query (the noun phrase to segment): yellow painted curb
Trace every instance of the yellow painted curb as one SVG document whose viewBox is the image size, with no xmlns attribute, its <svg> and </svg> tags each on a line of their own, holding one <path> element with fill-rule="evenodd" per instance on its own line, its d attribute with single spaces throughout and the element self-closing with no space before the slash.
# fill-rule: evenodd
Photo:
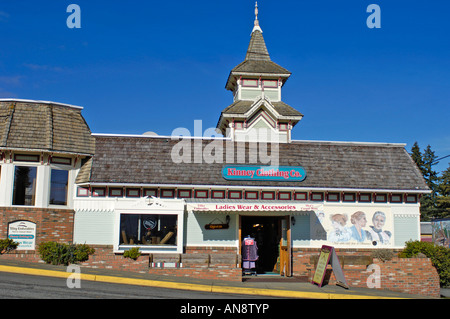
<svg viewBox="0 0 450 319">
<path fill-rule="evenodd" d="M 185 283 L 150 280 L 131 278 L 99 275 L 85 274 L 80 274 L 80 279 L 83 280 L 111 283 L 145 286 L 163 288 L 198 291 L 206 292 L 219 293 L 257 295 L 274 297 L 295 298 L 324 299 L 400 299 L 395 297 L 387 297 L 345 294 L 336 294 L 332 293 L 292 291 L 284 290 L 257 288 L 237 287 L 214 285 L 193 284 Z M 44 276 L 62 278 L 67 278 L 74 273 L 68 272 L 32 268 L 28 268 L 0 265 L 0 271 L 4 272 Z"/>
</svg>

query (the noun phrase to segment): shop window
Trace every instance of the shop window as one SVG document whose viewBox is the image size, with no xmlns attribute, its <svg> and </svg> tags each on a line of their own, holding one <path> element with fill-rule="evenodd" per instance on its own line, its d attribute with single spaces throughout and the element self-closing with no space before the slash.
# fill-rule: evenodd
<svg viewBox="0 0 450 319">
<path fill-rule="evenodd" d="M 371 194 L 367 193 L 362 193 L 364 194 L 359 194 L 359 198 L 358 201 L 361 202 L 370 202 L 372 201 L 372 197 Z"/>
<path fill-rule="evenodd" d="M 405 196 L 405 202 L 408 203 L 417 203 L 418 199 L 417 200 L 417 195 L 415 194 L 409 194 Z"/>
<path fill-rule="evenodd" d="M 240 191 L 228 191 L 228 199 L 242 199 L 242 192 Z"/>
<path fill-rule="evenodd" d="M 89 195 L 89 188 L 83 187 L 78 187 L 77 190 L 77 197 L 88 197 Z"/>
<path fill-rule="evenodd" d="M 258 199 L 258 192 L 256 191 L 246 191 L 245 194 L 245 199 Z"/>
<path fill-rule="evenodd" d="M 261 199 L 264 200 L 274 200 L 275 198 L 275 192 L 271 191 L 263 191 L 261 194 Z"/>
<path fill-rule="evenodd" d="M 120 219 L 120 232 L 119 245 L 147 245 L 170 246 L 177 246 L 177 215 L 149 214 L 121 214 Z"/>
<path fill-rule="evenodd" d="M 144 192 L 143 196 L 146 197 L 157 197 L 158 192 L 157 189 L 144 189 L 144 191 L 142 192 Z"/>
<path fill-rule="evenodd" d="M 354 193 L 344 193 L 343 196 L 343 202 L 355 202 L 356 200 L 356 194 Z"/>
<path fill-rule="evenodd" d="M 332 202 L 336 202 L 340 201 L 340 194 L 338 193 L 328 193 L 327 196 L 327 201 Z"/>
<path fill-rule="evenodd" d="M 32 206 L 35 204 L 36 184 L 37 167 L 20 166 L 16 166 L 15 169 L 14 181 L 13 196 L 13 205 L 23 205 Z"/>
<path fill-rule="evenodd" d="M 190 198 L 191 196 L 191 190 L 178 190 L 178 194 L 177 197 L 180 198 Z"/>
<path fill-rule="evenodd" d="M 110 188 L 109 191 L 109 197 L 123 197 L 123 189 L 121 188 Z"/>
<path fill-rule="evenodd" d="M 172 189 L 163 189 L 160 191 L 161 197 L 162 198 L 174 198 L 175 194 L 175 191 Z"/>
<path fill-rule="evenodd" d="M 374 198 L 374 202 L 379 203 L 386 203 L 387 201 L 387 195 L 385 194 L 375 194 Z"/>
<path fill-rule="evenodd" d="M 305 201 L 308 199 L 307 193 L 305 192 L 298 192 L 294 193 L 294 200 L 298 200 Z"/>
<path fill-rule="evenodd" d="M 211 193 L 211 198 L 216 199 L 225 199 L 225 191 L 223 190 L 213 190 Z"/>
<path fill-rule="evenodd" d="M 208 190 L 195 190 L 194 193 L 194 197 L 197 198 L 208 198 Z"/>
<path fill-rule="evenodd" d="M 69 172 L 66 170 L 61 170 L 51 169 L 50 186 L 50 190 L 49 205 L 67 205 L 68 180 L 69 176 Z"/>
<path fill-rule="evenodd" d="M 278 199 L 281 200 L 291 200 L 291 193 L 289 192 L 279 192 L 278 195 Z"/>
<path fill-rule="evenodd" d="M 323 201 L 324 197 L 324 194 L 322 193 L 316 192 L 312 192 L 310 197 L 311 201 Z"/>
<path fill-rule="evenodd" d="M 106 189 L 101 187 L 96 187 L 92 188 L 92 196 L 97 197 L 105 197 L 106 195 Z"/>
<path fill-rule="evenodd" d="M 390 198 L 390 202 L 393 203 L 402 203 L 402 195 L 400 194 L 391 194 Z"/>
<path fill-rule="evenodd" d="M 140 197 L 140 189 L 138 188 L 127 188 L 126 191 L 126 197 L 134 197 L 132 198 Z"/>
</svg>

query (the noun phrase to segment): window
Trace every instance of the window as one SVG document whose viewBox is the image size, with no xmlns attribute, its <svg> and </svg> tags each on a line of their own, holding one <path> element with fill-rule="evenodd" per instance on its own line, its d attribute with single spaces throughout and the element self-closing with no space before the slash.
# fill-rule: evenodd
<svg viewBox="0 0 450 319">
<path fill-rule="evenodd" d="M 191 196 L 191 190 L 178 190 L 178 194 L 177 197 L 180 198 L 190 198 Z"/>
<path fill-rule="evenodd" d="M 96 188 L 92 188 L 92 196 L 97 197 L 105 197 L 106 195 L 106 190 L 105 188 L 95 187 Z"/>
<path fill-rule="evenodd" d="M 387 202 L 387 195 L 385 194 L 375 194 L 374 198 L 374 202 L 379 202 L 377 203 L 383 202 L 383 203 Z"/>
<path fill-rule="evenodd" d="M 51 169 L 50 188 L 50 195 L 49 204 L 54 205 L 67 205 L 67 200 L 68 182 L 69 172 L 66 170 L 61 170 Z"/>
<path fill-rule="evenodd" d="M 14 181 L 13 196 L 13 205 L 25 205 L 32 206 L 35 204 L 36 182 L 37 167 L 20 166 L 16 166 L 15 169 Z"/>
<path fill-rule="evenodd" d="M 281 200 L 291 200 L 291 193 L 289 192 L 279 192 L 278 195 L 278 199 Z"/>
<path fill-rule="evenodd" d="M 242 79 L 242 86 L 247 87 L 258 87 L 258 80 L 256 79 Z"/>
<path fill-rule="evenodd" d="M 18 154 L 14 154 L 14 161 L 31 162 L 39 162 L 39 155 L 28 155 Z"/>
<path fill-rule="evenodd" d="M 119 245 L 142 245 L 177 246 L 177 215 L 149 214 L 122 214 L 120 217 L 120 234 Z"/>
<path fill-rule="evenodd" d="M 275 192 L 269 191 L 263 191 L 261 194 L 261 199 L 264 200 L 274 200 L 275 198 Z"/>
<path fill-rule="evenodd" d="M 53 164 L 57 164 L 70 165 L 72 164 L 72 160 L 71 158 L 57 157 L 50 157 L 50 162 Z"/>
<path fill-rule="evenodd" d="M 356 194 L 354 193 L 344 193 L 343 197 L 343 201 L 346 202 L 355 202 L 356 198 Z"/>
<path fill-rule="evenodd" d="M 225 197 L 225 191 L 223 190 L 213 190 L 211 193 L 211 198 L 216 199 L 224 199 Z"/>
<path fill-rule="evenodd" d="M 126 191 L 126 197 L 140 197 L 140 189 L 138 188 L 127 188 Z"/>
<path fill-rule="evenodd" d="M 340 199 L 340 194 L 338 193 L 328 193 L 327 196 L 327 201 L 334 202 L 338 202 Z"/>
<path fill-rule="evenodd" d="M 417 203 L 417 195 L 415 194 L 408 194 L 407 196 L 406 194 L 405 202 L 408 203 Z"/>
<path fill-rule="evenodd" d="M 263 80 L 262 83 L 263 81 L 263 86 L 266 88 L 277 88 L 278 86 L 278 81 L 276 80 Z"/>
<path fill-rule="evenodd" d="M 228 191 L 228 198 L 231 199 L 242 199 L 242 192 L 240 191 Z"/>
<path fill-rule="evenodd" d="M 312 191 L 310 199 L 313 201 L 323 201 L 323 195 L 325 194 L 321 193 L 313 192 Z"/>
<path fill-rule="evenodd" d="M 121 188 L 110 188 L 109 191 L 109 197 L 123 197 L 123 189 Z"/>
<path fill-rule="evenodd" d="M 367 193 L 362 193 L 364 194 L 359 194 L 359 202 L 371 202 L 372 198 L 371 194 Z"/>
<path fill-rule="evenodd" d="M 393 203 L 402 203 L 402 195 L 400 194 L 391 194 L 390 198 L 390 202 Z"/>
<path fill-rule="evenodd" d="M 78 187 L 77 192 L 77 196 L 80 197 L 88 197 L 89 195 L 89 188 L 83 187 Z"/>
<path fill-rule="evenodd" d="M 195 198 L 208 198 L 208 190 L 195 190 L 194 194 Z"/>
<path fill-rule="evenodd" d="M 307 200 L 307 193 L 305 192 L 297 192 L 299 193 L 294 193 L 294 199 L 296 200 L 300 200 L 304 201 Z"/>
<path fill-rule="evenodd" d="M 154 196 L 152 197 L 157 197 L 158 192 L 157 189 L 144 189 L 144 197 L 150 196 L 148 197 Z"/>
<path fill-rule="evenodd" d="M 258 191 L 245 191 L 245 199 L 258 199 Z"/>
<path fill-rule="evenodd" d="M 174 198 L 175 194 L 175 191 L 172 189 L 162 189 L 160 192 L 161 198 Z"/>
</svg>

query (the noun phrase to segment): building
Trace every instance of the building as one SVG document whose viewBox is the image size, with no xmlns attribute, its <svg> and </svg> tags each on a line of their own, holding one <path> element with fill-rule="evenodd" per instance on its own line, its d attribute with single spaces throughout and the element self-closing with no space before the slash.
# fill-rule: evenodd
<svg viewBox="0 0 450 319">
<path fill-rule="evenodd" d="M 135 246 L 150 258 L 147 267 L 176 274 L 199 263 L 213 265 L 215 257 L 229 264 L 230 274 L 241 280 L 241 252 L 243 239 L 249 235 L 257 241 L 259 258 L 256 267 L 257 273 L 304 276 L 312 266 L 305 263 L 304 255 L 315 255 L 323 244 L 330 245 L 341 250 L 342 255 L 369 255 L 371 250 L 382 248 L 401 249 L 407 240 L 420 240 L 420 222 L 419 201 L 421 194 L 430 192 L 420 172 L 405 149 L 405 144 L 292 140 L 291 131 L 302 120 L 303 114 L 282 100 L 282 90 L 291 73 L 271 60 L 264 40 L 256 7 L 254 26 L 244 61 L 231 70 L 225 88 L 233 94 L 232 103 L 220 113 L 217 126 L 224 138 L 201 138 L 176 136 L 91 134 L 79 107 L 50 102 L 0 99 L 0 236 L 30 240 L 18 248 L 33 252 L 40 242 L 51 240 L 88 244 L 103 248 L 106 254 L 117 256 Z"/>
</svg>

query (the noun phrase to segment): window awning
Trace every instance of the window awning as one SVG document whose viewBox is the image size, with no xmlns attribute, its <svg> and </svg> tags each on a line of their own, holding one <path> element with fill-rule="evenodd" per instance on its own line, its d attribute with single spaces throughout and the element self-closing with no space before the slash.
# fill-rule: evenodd
<svg viewBox="0 0 450 319">
<path fill-rule="evenodd" d="M 186 199 L 187 211 L 206 212 L 284 212 L 301 212 L 321 210 L 323 209 L 323 204 L 305 203 L 300 203 L 293 201 L 269 200 L 241 200 L 219 199 Z"/>
</svg>

